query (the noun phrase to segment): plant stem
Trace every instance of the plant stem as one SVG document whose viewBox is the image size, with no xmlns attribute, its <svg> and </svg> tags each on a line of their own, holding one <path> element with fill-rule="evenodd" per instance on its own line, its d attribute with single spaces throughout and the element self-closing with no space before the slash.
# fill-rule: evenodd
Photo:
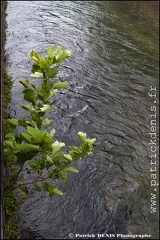
<svg viewBox="0 0 160 240">
<path fill-rule="evenodd" d="M 52 177 L 46 177 L 38 180 L 38 177 L 36 181 L 26 183 L 18 184 L 21 186 L 30 185 L 38 182 L 42 182 L 47 179 L 51 178 Z M 55 173 L 58 173 L 68 166 L 70 163 L 66 163 L 66 165 L 64 166 Z M 79 158 L 77 157 L 73 162 L 77 160 Z M 82 154 L 82 157 L 84 157 L 82 152 L 81 156 Z M 53 178 L 51 179 L 56 179 L 56 175 L 55 178 Z"/>
<path fill-rule="evenodd" d="M 20 168 L 18 172 L 11 183 L 9 187 L 11 189 L 12 189 L 15 182 L 17 181 L 18 177 L 22 170 L 24 165 L 24 163 L 23 163 Z"/>
<path fill-rule="evenodd" d="M 39 182 L 43 182 L 45 180 L 51 178 L 49 177 L 45 177 L 47 178 L 39 179 L 40 180 L 37 179 L 36 181 L 25 183 L 20 184 L 18 185 L 23 186 L 33 184 Z"/>
</svg>

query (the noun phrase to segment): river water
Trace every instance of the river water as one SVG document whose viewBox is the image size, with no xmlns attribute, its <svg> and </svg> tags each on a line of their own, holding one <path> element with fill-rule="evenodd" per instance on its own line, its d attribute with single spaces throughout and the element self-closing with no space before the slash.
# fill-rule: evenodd
<svg viewBox="0 0 160 240">
<path fill-rule="evenodd" d="M 71 175 L 68 184 L 57 183 L 60 189 L 65 193 L 63 197 L 57 196 L 51 199 L 43 193 L 36 193 L 32 190 L 30 199 L 25 200 L 20 211 L 22 235 L 23 239 L 68 239 L 70 233 L 77 234 L 121 234 L 145 234 L 152 235 L 152 239 L 158 239 L 158 209 L 157 202 L 155 213 L 151 213 L 151 197 L 154 190 L 156 194 L 155 200 L 158 201 L 158 189 L 151 185 L 151 167 L 158 166 L 158 149 L 154 166 L 151 166 L 151 154 L 150 143 L 151 114 L 156 113 L 150 110 L 154 106 L 158 107 L 158 98 L 148 96 L 149 91 L 155 93 L 155 88 L 158 96 L 158 75 L 159 71 L 158 54 L 158 7 L 154 7 L 158 2 L 151 3 L 138 1 L 129 2 L 95 1 L 8 1 L 7 20 L 8 27 L 7 31 L 6 54 L 8 58 L 8 71 L 13 76 L 12 101 L 9 111 L 11 117 L 22 118 L 26 113 L 20 108 L 23 101 L 22 93 L 23 88 L 18 81 L 22 77 L 30 79 L 31 63 L 29 59 L 29 52 L 33 49 L 44 54 L 47 46 L 57 44 L 73 51 L 73 55 L 62 64 L 58 77 L 61 81 L 68 81 L 68 88 L 58 93 L 56 105 L 58 109 L 50 113 L 49 117 L 54 119 L 54 126 L 57 131 L 57 138 L 69 145 L 77 143 L 76 135 L 78 131 L 86 132 L 90 138 L 95 136 L 97 140 L 94 149 L 94 155 L 74 164 L 81 172 Z M 157 130 L 158 135 L 158 110 L 156 110 Z M 156 141 L 158 146 L 158 136 Z M 153 176 L 157 177 L 157 173 Z"/>
</svg>

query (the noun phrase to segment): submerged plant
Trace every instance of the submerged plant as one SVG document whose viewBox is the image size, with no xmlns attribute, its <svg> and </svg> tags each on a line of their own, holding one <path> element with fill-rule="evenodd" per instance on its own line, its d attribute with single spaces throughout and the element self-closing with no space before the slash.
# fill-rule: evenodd
<svg viewBox="0 0 160 240">
<path fill-rule="evenodd" d="M 22 199 L 29 198 L 29 187 L 34 185 L 35 189 L 40 192 L 43 188 L 52 198 L 55 194 L 64 195 L 55 185 L 51 184 L 51 179 L 62 179 L 64 183 L 68 181 L 68 172 L 77 173 L 78 170 L 69 165 L 79 159 L 83 159 L 88 153 L 88 155 L 92 154 L 93 143 L 97 140 L 95 138 L 89 139 L 86 134 L 82 132 L 78 132 L 78 136 L 81 140 L 81 144 L 79 147 L 75 146 L 69 146 L 67 151 L 63 151 L 62 149 L 65 145 L 65 143 L 57 141 L 55 138 L 56 129 L 48 130 L 53 121 L 45 117 L 46 113 L 52 110 L 55 101 L 54 97 L 60 88 L 67 88 L 67 82 L 56 82 L 52 79 L 57 77 L 59 65 L 62 61 L 71 56 L 72 52 L 69 50 L 65 50 L 59 46 L 55 45 L 52 47 L 47 47 L 47 58 L 33 50 L 30 53 L 30 58 L 33 63 L 31 77 L 35 78 L 39 78 L 42 82 L 40 86 L 36 86 L 28 80 L 23 78 L 19 82 L 23 85 L 25 89 L 23 92 L 24 96 L 24 100 L 29 103 L 21 106 L 25 110 L 30 114 L 23 119 L 16 119 L 14 118 L 6 120 L 12 128 L 12 132 L 6 133 L 4 144 L 4 150 L 5 162 L 10 170 L 10 176 L 6 180 L 5 185 L 7 189 L 19 189 L 23 192 Z M 27 182 L 24 179 L 24 170 L 28 174 L 34 174 L 34 180 Z M 17 134 L 19 127 L 24 130 Z"/>
</svg>

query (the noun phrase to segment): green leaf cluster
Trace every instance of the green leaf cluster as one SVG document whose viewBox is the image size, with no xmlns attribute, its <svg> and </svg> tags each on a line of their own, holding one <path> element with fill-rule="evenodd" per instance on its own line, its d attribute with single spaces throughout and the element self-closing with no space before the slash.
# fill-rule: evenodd
<svg viewBox="0 0 160 240">
<path fill-rule="evenodd" d="M 59 178 L 64 184 L 68 181 L 70 173 L 78 173 L 78 170 L 70 165 L 74 162 L 80 159 L 82 160 L 87 154 L 92 155 L 93 145 L 96 140 L 95 138 L 89 139 L 86 133 L 78 132 L 78 136 L 81 141 L 81 146 L 73 146 L 65 147 L 65 143 L 59 141 L 55 139 L 56 131 L 53 127 L 50 131 L 49 128 L 54 121 L 45 117 L 46 113 L 54 110 L 53 105 L 55 102 L 55 96 L 59 89 L 67 87 L 67 82 L 54 82 L 53 79 L 58 75 L 58 65 L 72 54 L 70 50 L 65 50 L 59 46 L 55 45 L 52 47 L 47 47 L 47 58 L 33 50 L 30 53 L 30 58 L 33 63 L 31 76 L 42 79 L 41 86 L 36 86 L 27 79 L 23 78 L 19 81 L 25 89 L 23 90 L 24 100 L 29 103 L 26 105 L 22 105 L 22 108 L 26 110 L 29 114 L 23 119 L 16 119 L 14 118 L 6 120 L 13 130 L 9 133 L 5 135 L 4 148 L 5 161 L 11 170 L 11 174 L 7 185 L 8 189 L 13 189 L 18 188 L 22 193 L 22 200 L 29 198 L 29 190 L 30 186 L 34 186 L 36 191 L 40 192 L 42 189 L 46 191 L 49 196 L 52 197 L 57 194 L 61 196 L 64 194 L 53 184 L 50 183 Z M 24 169 L 29 174 L 34 174 L 35 178 L 33 181 L 25 182 L 23 171 Z M 22 130 L 18 134 L 17 132 L 20 126 Z M 66 150 L 64 152 L 64 146 Z"/>
<path fill-rule="evenodd" d="M 41 79 L 56 78 L 58 71 L 59 66 L 55 65 L 60 63 L 64 60 L 72 55 L 72 52 L 69 50 L 65 50 L 61 47 L 57 45 L 52 46 L 54 47 L 49 46 L 46 51 L 48 55 L 45 57 L 41 54 L 40 54 L 33 50 L 30 53 L 30 58 L 34 63 L 34 65 L 32 67 L 32 72 L 31 77 L 39 78 Z M 54 65 L 56 66 L 53 66 Z"/>
</svg>

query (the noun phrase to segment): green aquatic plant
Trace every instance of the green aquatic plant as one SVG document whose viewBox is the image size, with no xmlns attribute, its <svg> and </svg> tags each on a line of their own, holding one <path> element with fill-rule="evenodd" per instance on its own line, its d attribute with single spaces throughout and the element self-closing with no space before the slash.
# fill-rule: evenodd
<svg viewBox="0 0 160 240">
<path fill-rule="evenodd" d="M 52 47 L 47 47 L 47 58 L 33 50 L 30 53 L 30 58 L 33 63 L 31 77 L 38 78 L 42 81 L 40 86 L 36 86 L 28 80 L 23 78 L 19 81 L 25 88 L 23 92 L 24 96 L 24 100 L 28 102 L 27 106 L 22 104 L 22 108 L 26 110 L 29 114 L 23 119 L 12 118 L 7 120 L 8 124 L 12 127 L 12 131 L 6 134 L 4 144 L 4 160 L 10 170 L 10 174 L 5 185 L 8 189 L 18 189 L 23 192 L 22 199 L 25 199 L 29 197 L 29 190 L 30 186 L 34 186 L 37 191 L 45 190 L 50 197 L 54 196 L 56 194 L 61 196 L 63 194 L 51 180 L 61 179 L 64 183 L 68 181 L 68 173 L 78 173 L 78 170 L 71 166 L 72 163 L 80 159 L 82 160 L 87 154 L 91 156 L 92 152 L 93 144 L 96 140 L 95 138 L 89 139 L 86 134 L 82 132 L 78 132 L 78 136 L 81 140 L 81 144 L 79 147 L 75 146 L 70 146 L 67 148 L 64 143 L 55 139 L 56 130 L 53 127 L 50 131 L 49 129 L 54 121 L 45 117 L 45 115 L 53 109 L 53 105 L 55 102 L 55 96 L 59 89 L 67 87 L 67 82 L 57 82 L 53 81 L 57 76 L 60 63 L 67 58 L 71 56 L 72 52 L 69 50 L 65 50 L 59 46 L 55 45 Z M 24 173 L 30 174 L 35 177 L 30 181 L 26 182 L 24 178 Z M 61 150 L 65 146 L 65 151 Z"/>
</svg>

